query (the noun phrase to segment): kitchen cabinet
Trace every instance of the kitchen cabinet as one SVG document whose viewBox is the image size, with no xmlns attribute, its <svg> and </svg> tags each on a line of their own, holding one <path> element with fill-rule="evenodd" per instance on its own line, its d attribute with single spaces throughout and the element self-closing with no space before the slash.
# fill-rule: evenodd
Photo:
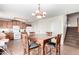
<svg viewBox="0 0 79 59">
<path fill-rule="evenodd" d="M 19 22 L 20 29 L 22 29 L 22 22 Z"/>
<path fill-rule="evenodd" d="M 13 22 L 9 21 L 8 22 L 7 28 L 12 28 L 12 23 Z"/>
<path fill-rule="evenodd" d="M 21 30 L 22 29 L 26 29 L 26 26 L 29 26 L 29 24 L 27 24 L 24 22 L 19 21 L 15 20 L 9 21 L 11 20 L 8 21 L 0 20 L 0 28 L 13 28 L 13 26 L 19 26 Z"/>
<path fill-rule="evenodd" d="M 3 28 L 7 28 L 8 22 L 7 21 L 3 21 L 3 25 L 2 23 L 3 27 Z"/>
<path fill-rule="evenodd" d="M 22 23 L 22 29 L 26 29 L 26 24 L 24 23 Z"/>
<path fill-rule="evenodd" d="M 12 20 L 12 25 L 17 25 L 17 21 L 16 20 Z"/>
<path fill-rule="evenodd" d="M 0 28 L 4 27 L 3 26 L 3 21 L 0 21 Z"/>
</svg>

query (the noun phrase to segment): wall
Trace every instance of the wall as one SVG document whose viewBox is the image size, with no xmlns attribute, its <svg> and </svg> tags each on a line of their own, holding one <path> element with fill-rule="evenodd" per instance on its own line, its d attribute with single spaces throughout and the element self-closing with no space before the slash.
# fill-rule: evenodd
<svg viewBox="0 0 79 59">
<path fill-rule="evenodd" d="M 61 24 L 62 28 L 61 29 L 62 35 L 62 39 L 61 44 L 65 43 L 64 42 L 64 39 L 66 34 L 67 26 L 67 16 L 65 15 L 64 14 L 62 18 L 61 16 L 62 21 L 61 19 Z"/>
<path fill-rule="evenodd" d="M 54 36 L 55 35 L 59 33 L 63 34 L 62 35 L 62 37 L 61 44 L 63 44 L 64 39 L 63 41 L 65 34 L 67 25 L 66 27 L 66 22 L 67 18 L 66 20 L 66 15 L 62 15 L 58 16 L 46 19 L 39 20 L 32 23 L 31 22 L 33 31 L 35 31 L 38 35 L 38 33 L 43 34 L 45 34 L 45 32 L 52 32 Z"/>
<path fill-rule="evenodd" d="M 74 13 L 76 14 L 72 14 L 68 15 L 68 27 L 77 27 L 77 18 L 79 18 L 79 13 Z"/>
</svg>

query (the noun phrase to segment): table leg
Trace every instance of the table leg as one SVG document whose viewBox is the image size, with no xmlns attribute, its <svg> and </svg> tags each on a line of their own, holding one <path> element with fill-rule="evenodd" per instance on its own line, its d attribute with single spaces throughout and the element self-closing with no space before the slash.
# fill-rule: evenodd
<svg viewBox="0 0 79 59">
<path fill-rule="evenodd" d="M 41 47 L 41 55 L 45 55 L 45 46 L 44 42 L 42 42 Z"/>
</svg>

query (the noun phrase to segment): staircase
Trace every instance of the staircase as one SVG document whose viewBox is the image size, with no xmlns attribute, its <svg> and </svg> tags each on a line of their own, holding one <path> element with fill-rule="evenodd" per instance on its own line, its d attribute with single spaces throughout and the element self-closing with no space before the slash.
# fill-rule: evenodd
<svg viewBox="0 0 79 59">
<path fill-rule="evenodd" d="M 71 46 L 79 48 L 79 35 L 78 28 L 76 27 L 69 27 L 68 26 L 66 35 L 65 40 L 65 45 Z"/>
</svg>

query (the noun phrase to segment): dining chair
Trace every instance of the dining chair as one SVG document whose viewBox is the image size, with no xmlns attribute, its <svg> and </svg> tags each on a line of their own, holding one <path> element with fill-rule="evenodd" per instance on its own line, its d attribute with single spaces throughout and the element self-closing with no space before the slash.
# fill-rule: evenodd
<svg viewBox="0 0 79 59">
<path fill-rule="evenodd" d="M 46 32 L 47 37 L 48 36 L 52 36 L 52 32 Z"/>
<path fill-rule="evenodd" d="M 7 44 L 5 44 L 9 41 L 7 39 L 3 40 L 5 39 L 1 40 L 0 41 L 0 53 L 3 54 L 8 54 L 9 56 L 10 52 L 8 48 L 7 49 Z"/>
<path fill-rule="evenodd" d="M 36 34 L 35 32 L 29 32 L 29 35 L 32 36 Z"/>
<path fill-rule="evenodd" d="M 36 33 L 34 32 L 29 32 L 29 36 L 31 37 L 36 35 Z M 32 42 L 36 42 L 37 41 L 33 38 L 30 38 L 31 43 Z"/>
<path fill-rule="evenodd" d="M 22 33 L 21 38 L 22 36 L 22 41 L 24 50 L 24 54 L 28 53 L 26 54 L 30 55 L 31 50 L 38 48 L 38 54 L 39 52 L 40 44 L 38 44 L 35 42 L 30 42 L 30 39 L 27 33 Z"/>
<path fill-rule="evenodd" d="M 58 36 L 52 38 L 52 40 L 56 40 L 56 42 L 54 41 L 55 42 L 48 41 L 46 45 L 45 52 L 46 50 L 46 54 L 50 52 L 51 55 L 52 52 L 54 48 L 56 55 L 59 54 L 60 56 L 60 50 L 61 44 L 60 46 L 61 38 L 61 34 L 56 35 Z M 50 49 L 51 50 L 47 52 L 47 45 Z M 50 40 L 51 40 L 51 39 L 50 38 Z"/>
<path fill-rule="evenodd" d="M 56 43 L 56 39 L 55 38 L 51 38 L 53 39 L 47 40 L 52 43 Z M 49 36 L 53 36 L 52 33 L 53 32 L 46 32 L 46 35 Z"/>
<path fill-rule="evenodd" d="M 52 39 L 50 39 L 45 43 L 50 43 L 51 41 L 52 44 L 56 43 L 56 41 L 53 37 Z M 52 32 L 46 32 L 46 36 L 52 36 Z M 46 54 L 48 49 L 47 48 L 49 47 L 45 46 L 45 50 L 46 50 L 45 52 Z"/>
</svg>

